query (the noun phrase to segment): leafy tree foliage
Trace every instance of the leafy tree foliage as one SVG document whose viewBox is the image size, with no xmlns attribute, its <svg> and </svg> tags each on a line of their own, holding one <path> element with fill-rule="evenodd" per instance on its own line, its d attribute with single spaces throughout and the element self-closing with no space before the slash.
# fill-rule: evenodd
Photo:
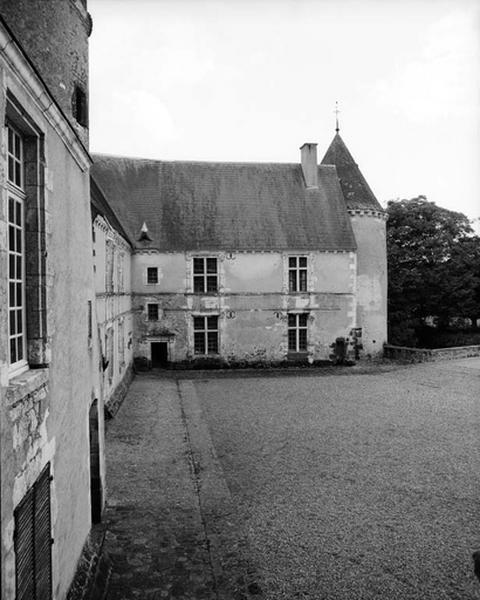
<svg viewBox="0 0 480 600">
<path fill-rule="evenodd" d="M 389 338 L 391 342 L 410 345 L 416 343 L 416 333 L 427 317 L 436 317 L 440 327 L 445 327 L 452 317 L 469 317 L 475 322 L 480 313 L 480 238 L 474 235 L 469 219 L 463 214 L 439 207 L 422 196 L 410 200 L 390 201 L 387 207 L 389 218 L 387 222 L 387 248 L 389 275 Z"/>
</svg>

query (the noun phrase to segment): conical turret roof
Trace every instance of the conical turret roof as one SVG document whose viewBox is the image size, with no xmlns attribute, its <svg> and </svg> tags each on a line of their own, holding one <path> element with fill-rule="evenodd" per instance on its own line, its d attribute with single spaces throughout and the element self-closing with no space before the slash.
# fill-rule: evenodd
<svg viewBox="0 0 480 600">
<path fill-rule="evenodd" d="M 323 165 L 335 165 L 344 197 L 348 209 L 352 209 L 383 210 L 365 179 L 347 147 L 337 131 L 321 163 Z"/>
</svg>

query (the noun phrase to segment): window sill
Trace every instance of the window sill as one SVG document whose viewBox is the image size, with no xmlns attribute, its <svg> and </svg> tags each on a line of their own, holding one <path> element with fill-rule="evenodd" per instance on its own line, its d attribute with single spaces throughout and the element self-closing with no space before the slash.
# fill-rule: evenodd
<svg viewBox="0 0 480 600">
<path fill-rule="evenodd" d="M 30 369 L 10 379 L 6 392 L 7 403 L 12 405 L 20 401 L 27 396 L 46 384 L 48 381 L 48 368 L 43 368 L 41 369 Z"/>
</svg>

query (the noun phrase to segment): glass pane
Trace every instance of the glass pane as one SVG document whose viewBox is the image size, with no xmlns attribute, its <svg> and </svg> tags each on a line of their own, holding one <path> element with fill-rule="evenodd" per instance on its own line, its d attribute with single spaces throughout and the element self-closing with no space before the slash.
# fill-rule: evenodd
<svg viewBox="0 0 480 600">
<path fill-rule="evenodd" d="M 300 270 L 299 274 L 300 278 L 299 292 L 300 291 L 306 291 L 307 289 L 307 271 L 305 270 Z"/>
<path fill-rule="evenodd" d="M 9 319 L 9 335 L 13 335 L 17 332 L 16 329 L 16 315 L 14 310 L 10 310 Z"/>
<path fill-rule="evenodd" d="M 203 275 L 201 276 L 194 276 L 194 292 L 197 292 L 202 293 L 205 291 L 204 288 L 204 279 Z"/>
<path fill-rule="evenodd" d="M 10 338 L 10 363 L 12 364 L 16 362 L 17 362 L 16 347 L 16 338 L 12 338 L 11 340 Z"/>
<path fill-rule="evenodd" d="M 22 277 L 22 260 L 21 256 L 17 256 L 16 259 L 16 277 L 17 279 L 21 279 Z"/>
<path fill-rule="evenodd" d="M 21 163 L 17 162 L 15 162 L 15 178 L 14 183 L 20 187 L 22 182 L 21 179 Z"/>
<path fill-rule="evenodd" d="M 298 315 L 299 317 L 299 326 L 302 327 L 306 327 L 307 325 L 308 315 L 309 314 L 306 313 Z"/>
<path fill-rule="evenodd" d="M 305 329 L 300 329 L 299 332 L 299 350 L 302 351 L 307 350 L 307 330 Z"/>
<path fill-rule="evenodd" d="M 16 269 L 15 268 L 17 262 L 17 258 L 20 258 L 10 253 L 9 258 L 9 278 L 11 279 L 15 278 Z"/>
<path fill-rule="evenodd" d="M 21 310 L 17 310 L 17 333 L 23 333 L 23 311 Z"/>
<path fill-rule="evenodd" d="M 23 358 L 23 336 L 18 338 L 17 339 L 17 360 L 22 360 Z"/>
<path fill-rule="evenodd" d="M 208 353 L 218 353 L 218 337 L 217 332 L 210 332 L 207 334 L 208 338 Z"/>
<path fill-rule="evenodd" d="M 13 141 L 13 132 L 9 127 L 8 129 L 8 151 L 11 153 L 13 153 L 14 146 Z"/>
<path fill-rule="evenodd" d="M 288 333 L 288 350 L 291 351 L 296 351 L 296 330 L 289 330 Z"/>
<path fill-rule="evenodd" d="M 15 202 L 13 198 L 9 197 L 9 204 L 8 215 L 8 219 L 10 222 L 14 222 L 15 214 Z"/>
<path fill-rule="evenodd" d="M 288 314 L 288 326 L 291 327 L 295 327 L 296 325 L 296 315 L 294 314 Z"/>
<path fill-rule="evenodd" d="M 19 136 L 16 134 L 14 134 L 15 148 L 15 149 L 14 153 L 17 158 L 20 158 L 21 154 L 20 141 L 20 136 Z"/>
<path fill-rule="evenodd" d="M 200 333 L 196 332 L 194 335 L 194 352 L 197 354 L 205 354 L 205 338 L 204 333 Z"/>
<path fill-rule="evenodd" d="M 216 292 L 217 290 L 217 276 L 208 276 L 207 279 L 207 291 L 210 292 Z"/>
<path fill-rule="evenodd" d="M 14 180 L 14 161 L 9 155 L 8 160 L 8 180 L 13 182 Z"/>
<path fill-rule="evenodd" d="M 296 257 L 289 257 L 289 267 L 292 268 L 296 268 L 296 265 L 297 261 Z"/>
<path fill-rule="evenodd" d="M 300 257 L 299 260 L 299 267 L 304 267 L 304 269 L 307 265 L 307 258 L 305 257 Z"/>
<path fill-rule="evenodd" d="M 16 202 L 16 224 L 20 226 L 22 225 L 22 205 L 20 202 Z"/>
<path fill-rule="evenodd" d="M 193 270 L 194 274 L 203 274 L 204 272 L 204 259 L 202 258 L 194 258 L 193 261 Z"/>
<path fill-rule="evenodd" d="M 218 328 L 218 317 L 216 316 L 211 316 L 207 317 L 207 329 L 210 330 L 217 330 Z"/>
<path fill-rule="evenodd" d="M 207 258 L 207 273 L 217 273 L 217 259 L 215 258 Z"/>
<path fill-rule="evenodd" d="M 11 282 L 10 281 L 9 288 L 9 306 L 12 307 L 16 306 L 15 295 L 15 284 Z"/>
<path fill-rule="evenodd" d="M 16 251 L 19 253 L 23 252 L 22 251 L 22 233 L 21 229 L 16 229 Z"/>
<path fill-rule="evenodd" d="M 194 330 L 204 330 L 205 322 L 204 317 L 194 317 Z"/>
<path fill-rule="evenodd" d="M 293 270 L 289 271 L 289 291 L 292 292 L 296 292 L 297 290 L 297 272 Z"/>
<path fill-rule="evenodd" d="M 22 305 L 22 285 L 21 283 L 17 283 L 16 286 L 16 302 L 17 302 L 16 306 L 21 307 Z"/>
<path fill-rule="evenodd" d="M 15 229 L 13 226 L 9 226 L 9 250 L 11 251 L 15 251 Z"/>
</svg>

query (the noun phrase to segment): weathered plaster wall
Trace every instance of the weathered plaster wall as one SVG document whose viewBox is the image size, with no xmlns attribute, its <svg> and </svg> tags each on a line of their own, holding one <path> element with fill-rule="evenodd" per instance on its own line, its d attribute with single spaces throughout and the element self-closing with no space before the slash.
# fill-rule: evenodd
<svg viewBox="0 0 480 600">
<path fill-rule="evenodd" d="M 377 355 L 383 353 L 383 345 L 387 340 L 387 271 L 386 248 L 386 222 L 384 216 L 358 211 L 351 213 L 351 221 L 357 244 L 358 265 L 357 270 L 357 326 L 362 328 L 364 353 L 368 355 Z"/>
<path fill-rule="evenodd" d="M 42 110 L 14 71 L 0 58 L 1 78 L 0 103 L 2 124 L 5 119 L 5 97 L 8 88 L 45 141 L 45 164 L 41 167 L 41 185 L 45 195 L 46 243 L 46 326 L 48 341 L 48 367 L 44 369 L 31 369 L 9 381 L 4 350 L 0 356 L 1 412 L 1 454 L 2 458 L 1 489 L 2 599 L 9 600 L 15 597 L 15 565 L 13 547 L 13 511 L 49 460 L 53 477 L 51 492 L 52 537 L 56 540 L 52 547 L 53 598 L 59 600 L 65 597 L 90 526 L 88 411 L 94 396 L 101 402 L 99 383 L 94 366 L 99 359 L 88 339 L 88 301 L 94 300 L 91 260 L 91 220 L 89 198 L 88 159 L 77 162 L 82 153 L 80 145 L 75 151 L 68 147 L 56 126 Z M 6 141 L 3 127 L 0 136 L 0 299 L 6 307 L 6 225 L 7 195 L 5 181 Z M 0 348 L 5 348 L 8 332 L 5 311 L 0 312 Z"/>
<path fill-rule="evenodd" d="M 330 346 L 336 337 L 347 336 L 355 324 L 356 312 L 354 292 L 356 283 L 356 258 L 354 253 L 304 253 L 308 258 L 308 292 L 292 294 L 288 292 L 288 256 L 303 254 L 299 252 L 182 254 L 134 253 L 133 265 L 135 356 L 151 358 L 151 341 L 168 341 L 169 360 L 174 362 L 194 359 L 193 348 L 193 315 L 219 314 L 219 356 L 228 361 L 256 362 L 285 360 L 288 348 L 287 312 L 308 312 L 308 360 L 328 360 L 331 351 Z M 206 295 L 192 293 L 192 258 L 199 255 L 217 256 L 218 260 L 219 293 Z M 159 285 L 145 284 L 147 267 L 159 267 Z M 159 303 L 159 321 L 148 321 L 147 308 L 148 303 Z"/>
</svg>

